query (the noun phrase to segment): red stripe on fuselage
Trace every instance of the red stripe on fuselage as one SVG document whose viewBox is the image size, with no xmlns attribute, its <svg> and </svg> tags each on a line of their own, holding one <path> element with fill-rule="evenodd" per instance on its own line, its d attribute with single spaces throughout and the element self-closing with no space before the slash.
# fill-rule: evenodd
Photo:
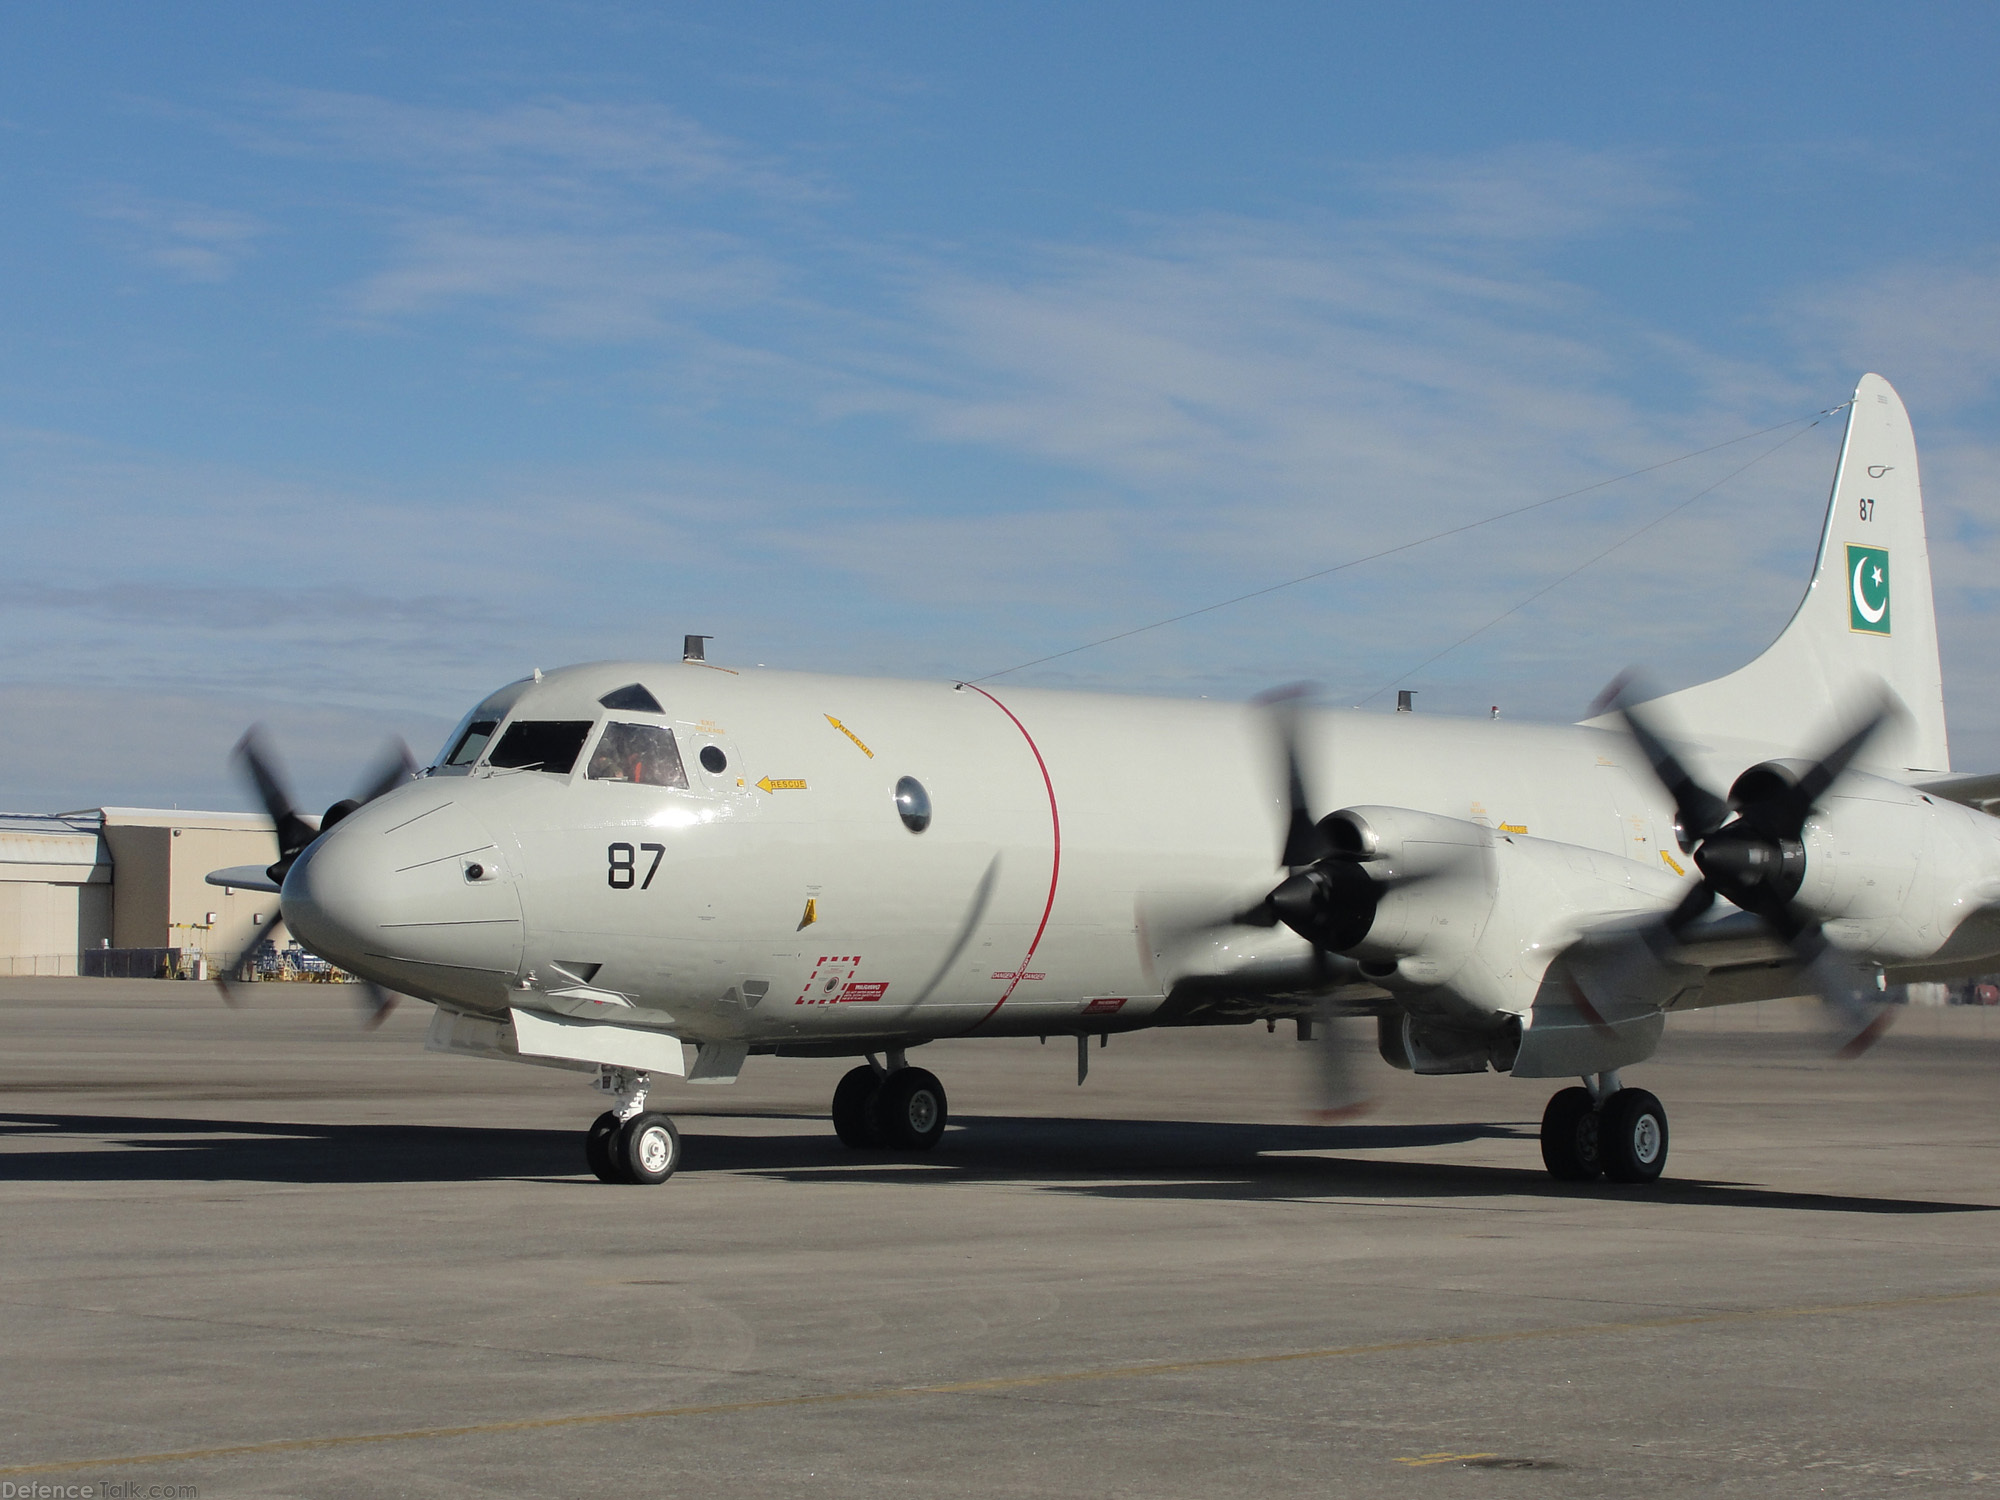
<svg viewBox="0 0 2000 1500">
<path fill-rule="evenodd" d="M 1023 958 L 1011 977 L 1006 990 L 992 1008 L 968 1029 L 975 1029 L 997 1013 L 1028 973 L 1029 965 L 1046 930 L 1052 910 L 1060 874 L 1061 852 L 1060 818 L 1052 781 L 1042 755 L 1033 737 L 1007 706 L 990 693 L 974 684 L 966 682 L 965 686 L 985 697 L 1003 712 L 1019 731 L 1030 748 L 1042 777 L 1049 802 L 1052 830 L 1052 863 L 1049 890 L 1040 922 Z"/>
</svg>

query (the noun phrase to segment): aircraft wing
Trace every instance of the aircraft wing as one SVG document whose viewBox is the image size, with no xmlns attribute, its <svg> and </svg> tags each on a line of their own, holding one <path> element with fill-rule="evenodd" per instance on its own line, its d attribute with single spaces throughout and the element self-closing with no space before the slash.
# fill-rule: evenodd
<svg viewBox="0 0 2000 1500">
<path fill-rule="evenodd" d="M 1159 1016 L 1160 1024 L 1218 1024 L 1248 1020 L 1311 1019 L 1335 1015 L 1376 1015 L 1394 1006 L 1389 991 L 1348 973 L 1331 972 L 1304 962 L 1285 964 L 1253 964 L 1227 973 L 1186 975 L 1173 982 Z"/>
<path fill-rule="evenodd" d="M 1579 985 L 1605 1012 L 1632 1013 L 1649 1005 L 1668 1010 L 1695 1009 L 1817 993 L 1817 981 L 1793 951 L 1749 913 L 1732 912 L 1692 926 L 1664 962 L 1647 951 L 1629 921 L 1613 923 L 1582 935 L 1560 956 Z M 1884 973 L 1888 985 L 1967 978 L 1993 971 L 2000 948 L 2000 900 L 1990 899 L 1969 913 L 1938 952 L 1921 963 L 1888 967 Z"/>
<path fill-rule="evenodd" d="M 1918 791 L 1991 814 L 2000 808 L 2000 773 L 1960 773 L 1914 784 Z"/>
</svg>

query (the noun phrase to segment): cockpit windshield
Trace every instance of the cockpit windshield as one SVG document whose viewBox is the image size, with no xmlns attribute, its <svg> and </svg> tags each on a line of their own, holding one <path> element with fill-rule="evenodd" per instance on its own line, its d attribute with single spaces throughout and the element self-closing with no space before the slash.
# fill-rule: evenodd
<svg viewBox="0 0 2000 1500">
<path fill-rule="evenodd" d="M 476 762 L 497 727 L 497 720 L 486 719 L 474 721 L 466 726 L 456 742 L 440 763 L 449 766 L 469 766 Z"/>
<path fill-rule="evenodd" d="M 527 769 L 566 775 L 570 772 L 593 725 L 589 720 L 563 721 L 517 720 L 510 725 L 488 758 L 488 765 L 498 769 Z"/>
<path fill-rule="evenodd" d="M 531 679 L 522 679 L 498 689 L 474 707 L 456 727 L 433 763 L 434 767 L 466 768 L 474 764 L 509 711 L 533 683 Z"/>
<path fill-rule="evenodd" d="M 685 789 L 690 786 L 672 730 L 661 726 L 612 721 L 607 723 L 587 766 L 586 778 Z"/>
</svg>

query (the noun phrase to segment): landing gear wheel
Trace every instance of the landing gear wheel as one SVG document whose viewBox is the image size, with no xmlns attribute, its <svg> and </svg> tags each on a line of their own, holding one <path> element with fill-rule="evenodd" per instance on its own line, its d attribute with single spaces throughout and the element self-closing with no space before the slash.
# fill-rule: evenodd
<svg viewBox="0 0 2000 1500">
<path fill-rule="evenodd" d="M 1649 1183 L 1661 1176 L 1668 1150 L 1668 1131 L 1666 1115 L 1658 1099 L 1646 1090 L 1626 1088 L 1613 1093 L 1601 1112 L 1599 1135 L 1603 1169 L 1609 1180 L 1626 1183 Z"/>
<path fill-rule="evenodd" d="M 873 1113 L 873 1107 L 882 1079 L 872 1066 L 862 1064 L 843 1076 L 836 1088 L 830 1109 L 837 1137 L 850 1148 L 861 1149 L 879 1146 L 884 1143 L 877 1133 Z"/>
<path fill-rule="evenodd" d="M 1540 1137 L 1543 1160 L 1549 1173 L 1558 1180 L 1580 1182 L 1594 1181 L 1603 1170 L 1600 1136 L 1601 1121 L 1589 1091 L 1581 1086 L 1558 1091 L 1549 1101 L 1542 1120 Z"/>
<path fill-rule="evenodd" d="M 924 1068 L 906 1067 L 891 1073 L 881 1084 L 873 1109 L 875 1124 L 881 1143 L 897 1150 L 930 1150 L 943 1135 L 947 1116 L 947 1101 L 941 1082 Z"/>
<path fill-rule="evenodd" d="M 663 1114 L 644 1112 L 621 1125 L 612 1145 L 611 1156 L 625 1182 L 650 1185 L 664 1182 L 678 1167 L 681 1156 L 681 1144 L 677 1131 L 669 1118 Z"/>
<path fill-rule="evenodd" d="M 613 1183 L 623 1180 L 613 1159 L 613 1143 L 621 1124 L 616 1115 L 608 1111 L 599 1116 L 590 1126 L 586 1136 L 585 1153 L 587 1165 L 600 1182 Z"/>
</svg>

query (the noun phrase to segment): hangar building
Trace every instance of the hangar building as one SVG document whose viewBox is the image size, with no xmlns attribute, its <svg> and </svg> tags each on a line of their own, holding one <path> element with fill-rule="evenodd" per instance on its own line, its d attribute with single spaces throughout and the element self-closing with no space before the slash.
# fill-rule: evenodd
<svg viewBox="0 0 2000 1500">
<path fill-rule="evenodd" d="M 234 966 L 259 937 L 278 908 L 274 894 L 208 886 L 204 876 L 214 868 L 267 863 L 277 855 L 273 824 L 263 815 L 110 807 L 57 814 L 0 814 L 0 975 L 71 975 L 103 969 L 104 959 L 85 955 L 132 954 L 135 959 L 112 972 L 157 973 L 166 961 L 186 972 L 198 956 L 207 974 Z"/>
</svg>

